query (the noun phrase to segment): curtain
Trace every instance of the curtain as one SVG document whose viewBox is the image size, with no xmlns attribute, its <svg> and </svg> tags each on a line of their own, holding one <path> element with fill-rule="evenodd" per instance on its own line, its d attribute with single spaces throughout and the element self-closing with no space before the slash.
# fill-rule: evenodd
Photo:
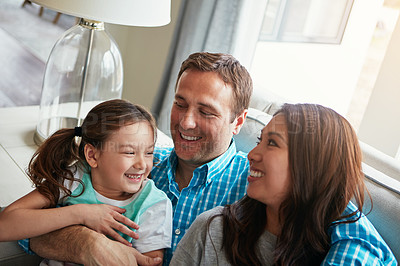
<svg viewBox="0 0 400 266">
<path fill-rule="evenodd" d="M 180 9 L 180 13 L 175 31 L 163 77 L 161 82 L 158 94 L 153 105 L 152 112 L 157 119 L 158 127 L 165 133 L 170 135 L 169 124 L 170 126 L 170 112 L 174 97 L 175 84 L 181 64 L 191 53 L 204 51 L 211 52 L 229 53 L 233 54 L 238 32 L 238 23 L 240 15 L 240 10 L 243 4 L 244 0 L 182 0 Z"/>
</svg>

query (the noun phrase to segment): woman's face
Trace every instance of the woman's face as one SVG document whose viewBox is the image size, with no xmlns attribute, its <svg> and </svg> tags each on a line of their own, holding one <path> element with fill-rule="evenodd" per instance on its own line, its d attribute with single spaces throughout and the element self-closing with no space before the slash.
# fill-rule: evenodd
<svg viewBox="0 0 400 266">
<path fill-rule="evenodd" d="M 284 201 L 287 196 L 291 184 L 290 177 L 289 163 L 288 142 L 288 135 L 287 126 L 283 114 L 278 114 L 262 130 L 258 145 L 254 149 L 249 152 L 248 157 L 250 164 L 250 174 L 248 178 L 249 184 L 247 190 L 247 194 L 248 196 L 265 204 L 269 207 L 279 209 L 280 204 Z"/>
</svg>

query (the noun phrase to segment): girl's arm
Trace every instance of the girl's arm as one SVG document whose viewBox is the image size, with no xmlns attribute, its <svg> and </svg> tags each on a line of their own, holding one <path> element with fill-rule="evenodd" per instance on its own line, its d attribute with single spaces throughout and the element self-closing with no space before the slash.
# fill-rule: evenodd
<svg viewBox="0 0 400 266">
<path fill-rule="evenodd" d="M 3 210 L 0 214 L 0 241 L 8 241 L 15 240 L 37 236 L 78 222 L 79 218 L 73 210 L 75 208 L 67 208 L 60 210 L 59 208 L 43 209 L 48 207 L 50 203 L 49 200 L 35 189 L 35 190 L 14 202 Z"/>
<path fill-rule="evenodd" d="M 38 236 L 70 225 L 79 224 L 85 225 L 101 233 L 108 235 L 125 244 L 130 245 L 127 241 L 120 236 L 114 229 L 131 236 L 136 239 L 138 235 L 123 224 L 125 224 L 133 228 L 138 229 L 137 225 L 122 215 L 125 210 L 117 207 L 103 204 L 80 204 L 57 208 L 44 209 L 49 206 L 49 200 L 36 190 L 34 191 L 19 199 L 0 212 L 0 241 L 9 241 L 16 240 Z"/>
</svg>

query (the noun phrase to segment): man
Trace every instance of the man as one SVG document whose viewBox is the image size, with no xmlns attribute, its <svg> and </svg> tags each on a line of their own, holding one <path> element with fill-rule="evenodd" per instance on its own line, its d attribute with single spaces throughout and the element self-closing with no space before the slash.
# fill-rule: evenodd
<svg viewBox="0 0 400 266">
<path fill-rule="evenodd" d="M 216 206 L 233 203 L 245 195 L 248 171 L 248 163 L 246 154 L 236 151 L 233 135 L 238 133 L 245 120 L 252 90 L 252 81 L 248 72 L 234 57 L 225 54 L 195 53 L 183 62 L 178 76 L 175 93 L 175 98 L 171 112 L 171 132 L 175 149 L 155 149 L 155 162 L 158 162 L 151 175 L 157 187 L 163 190 L 172 201 L 174 213 L 172 247 L 166 251 L 164 263 L 168 263 L 177 244 L 196 217 L 201 213 Z M 137 251 L 105 237 L 82 226 L 72 226 L 47 235 L 31 239 L 30 248 L 43 257 L 65 261 L 70 261 L 87 265 L 107 264 L 122 265 L 135 264 L 137 257 L 139 264 L 152 264 L 160 262 L 140 256 Z"/>
<path fill-rule="evenodd" d="M 166 251 L 164 262 L 168 263 L 178 243 L 197 216 L 201 213 L 214 207 L 233 203 L 245 195 L 248 175 L 248 164 L 246 155 L 241 152 L 237 152 L 233 136 L 238 133 L 245 120 L 252 90 L 252 81 L 246 69 L 232 56 L 223 54 L 195 53 L 182 63 L 176 86 L 174 102 L 171 111 L 171 133 L 174 144 L 174 148 L 159 150 L 156 153 L 160 163 L 156 165 L 151 174 L 156 186 L 165 192 L 172 202 L 173 208 L 173 235 L 171 248 Z"/>
</svg>

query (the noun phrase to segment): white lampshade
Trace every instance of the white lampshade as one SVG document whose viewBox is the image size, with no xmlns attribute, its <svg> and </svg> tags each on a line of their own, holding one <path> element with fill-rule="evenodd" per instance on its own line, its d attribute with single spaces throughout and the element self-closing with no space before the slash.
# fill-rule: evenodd
<svg viewBox="0 0 400 266">
<path fill-rule="evenodd" d="M 151 27 L 167 25 L 170 21 L 170 10 L 171 0 L 33 0 L 31 1 L 44 7 L 63 13 L 77 17 L 115 24 L 134 26 L 147 26 Z"/>
</svg>

